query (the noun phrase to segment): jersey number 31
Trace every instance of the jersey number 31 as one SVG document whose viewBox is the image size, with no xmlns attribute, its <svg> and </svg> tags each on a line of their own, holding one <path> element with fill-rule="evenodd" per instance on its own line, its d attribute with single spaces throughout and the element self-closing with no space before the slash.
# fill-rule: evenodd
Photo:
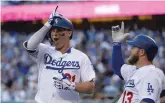
<svg viewBox="0 0 165 103">
<path fill-rule="evenodd" d="M 72 80 L 70 81 L 75 82 L 75 75 L 71 76 L 71 74 L 67 73 L 64 74 L 70 79 L 68 80 Z"/>
</svg>

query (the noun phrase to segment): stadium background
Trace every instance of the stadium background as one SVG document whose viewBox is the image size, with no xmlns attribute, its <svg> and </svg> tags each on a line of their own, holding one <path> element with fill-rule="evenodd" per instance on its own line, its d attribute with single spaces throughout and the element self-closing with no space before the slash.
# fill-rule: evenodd
<svg viewBox="0 0 165 103">
<path fill-rule="evenodd" d="M 123 20 L 125 23 L 125 32 L 130 32 L 129 40 L 140 34 L 148 35 L 155 39 L 159 46 L 159 52 L 154 60 L 154 64 L 165 72 L 165 12 L 165 8 L 164 11 L 160 13 L 155 12 L 153 13 L 134 14 L 124 15 L 116 15 L 111 13 L 107 16 L 105 11 L 103 16 L 84 17 L 79 15 L 79 17 L 68 17 L 72 20 L 75 30 L 71 42 L 71 46 L 76 48 L 82 51 L 88 55 L 94 66 L 97 75 L 95 92 L 91 95 L 85 94 L 80 94 L 82 99 L 82 103 L 112 103 L 121 95 L 123 87 L 124 82 L 120 80 L 117 76 L 113 74 L 111 67 L 111 53 L 112 49 L 111 26 L 114 25 L 119 25 Z M 68 3 L 74 7 L 73 2 L 59 2 L 63 0 L 51 1 L 20 1 L 5 1 L 1 2 L 1 6 L 2 10 L 1 15 L 1 97 L 1 102 L 10 103 L 28 103 L 35 102 L 34 97 L 37 90 L 37 68 L 35 62 L 31 60 L 27 53 L 23 48 L 22 43 L 26 40 L 35 32 L 43 26 L 47 19 L 35 18 L 23 20 L 22 18 L 18 19 L 13 19 L 15 14 L 10 15 L 3 13 L 4 8 L 8 7 L 24 5 L 23 6 L 34 4 L 40 5 L 45 4 L 52 5 L 56 5 L 59 3 Z M 124 42 L 122 48 L 125 61 L 129 54 L 129 47 Z M 89 0 L 78 1 L 80 0 L 75 0 L 73 1 L 80 4 L 84 3 L 88 4 Z M 69 12 L 69 8 L 61 12 L 65 17 L 65 12 Z M 74 11 L 70 11 L 72 16 L 76 11 L 76 7 Z M 45 16 L 48 18 L 53 9 Z M 46 39 L 42 42 L 49 44 Z M 165 96 L 162 92 L 161 97 Z M 114 4 L 114 2 L 108 2 L 111 4 Z M 62 7 L 59 6 L 59 12 Z M 34 9 L 29 8 L 32 12 Z M 92 1 L 93 3 L 98 1 Z M 129 1 L 124 3 L 130 3 Z M 145 11 L 147 11 L 148 5 Z M 9 13 L 13 11 L 11 9 Z M 8 19 L 5 19 L 8 15 Z M 120 2 L 115 2 L 117 4 Z M 132 9 L 128 8 L 127 10 Z"/>
</svg>

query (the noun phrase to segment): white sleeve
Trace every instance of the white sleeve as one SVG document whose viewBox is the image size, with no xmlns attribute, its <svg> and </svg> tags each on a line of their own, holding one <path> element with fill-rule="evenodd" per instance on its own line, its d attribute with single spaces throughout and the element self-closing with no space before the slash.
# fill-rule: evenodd
<svg viewBox="0 0 165 103">
<path fill-rule="evenodd" d="M 133 71 L 137 70 L 136 69 L 136 66 L 125 64 L 121 67 L 121 74 L 124 80 L 130 79 L 128 78 L 132 75 Z"/>
<path fill-rule="evenodd" d="M 153 75 L 149 75 L 145 77 L 143 78 L 145 79 L 141 79 L 143 80 L 138 83 L 140 83 L 138 87 L 138 91 L 141 91 L 139 93 L 140 99 L 139 97 L 140 101 L 145 98 L 149 98 L 155 101 L 156 103 L 157 99 L 161 98 L 160 97 L 160 95 L 162 88 L 161 90 L 161 85 L 157 77 Z"/>
<path fill-rule="evenodd" d="M 94 79 L 95 79 L 95 72 L 92 64 L 88 57 L 85 55 L 82 60 L 81 74 L 80 72 L 81 76 L 81 81 L 84 82 L 90 81 Z"/>
</svg>

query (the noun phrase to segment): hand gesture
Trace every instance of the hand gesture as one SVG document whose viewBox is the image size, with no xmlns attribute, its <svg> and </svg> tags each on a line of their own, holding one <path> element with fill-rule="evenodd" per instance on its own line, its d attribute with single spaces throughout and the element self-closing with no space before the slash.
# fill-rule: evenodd
<svg viewBox="0 0 165 103">
<path fill-rule="evenodd" d="M 124 22 L 121 23 L 121 27 L 120 29 L 119 25 L 116 26 L 112 26 L 112 38 L 113 42 L 120 42 L 124 40 L 129 34 L 130 33 L 125 33 L 124 35 Z"/>
<path fill-rule="evenodd" d="M 58 7 L 59 6 L 57 6 L 50 15 L 48 20 L 49 24 L 53 25 L 53 24 L 55 20 L 55 18 L 61 18 L 62 16 L 62 15 L 56 12 L 56 11 Z"/>
<path fill-rule="evenodd" d="M 75 83 L 70 81 L 68 78 L 62 79 L 56 78 L 58 77 L 53 77 L 54 82 L 54 86 L 58 89 L 67 90 L 75 90 Z"/>
</svg>

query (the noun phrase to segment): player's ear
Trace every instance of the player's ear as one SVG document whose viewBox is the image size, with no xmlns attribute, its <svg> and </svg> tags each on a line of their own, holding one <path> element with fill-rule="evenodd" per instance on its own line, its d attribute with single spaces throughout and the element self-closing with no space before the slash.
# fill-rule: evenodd
<svg viewBox="0 0 165 103">
<path fill-rule="evenodd" d="M 72 34 L 72 31 L 68 31 L 68 38 L 70 38 Z"/>
<path fill-rule="evenodd" d="M 140 49 L 140 56 L 146 55 L 145 50 L 144 49 Z"/>
</svg>

